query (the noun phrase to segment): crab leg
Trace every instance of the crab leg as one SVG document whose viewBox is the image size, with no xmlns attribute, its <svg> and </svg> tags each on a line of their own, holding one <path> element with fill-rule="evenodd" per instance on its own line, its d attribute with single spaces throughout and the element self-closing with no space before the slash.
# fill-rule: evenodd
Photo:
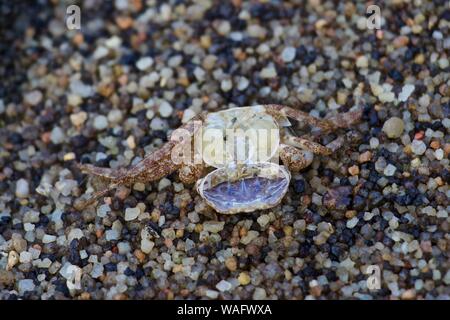
<svg viewBox="0 0 450 320">
<path fill-rule="evenodd" d="M 274 116 L 280 115 L 280 114 L 296 120 L 298 121 L 305 122 L 311 125 L 326 131 L 330 131 L 334 129 L 335 125 L 329 120 L 325 120 L 319 119 L 310 115 L 305 112 L 283 105 L 270 104 L 268 105 L 264 105 L 268 113 Z"/>
<path fill-rule="evenodd" d="M 93 194 L 86 200 L 80 200 L 82 203 L 77 206 L 80 210 L 94 203 L 99 198 L 105 195 L 110 191 L 121 185 L 130 185 L 140 181 L 144 183 L 149 182 L 156 181 L 179 169 L 183 165 L 174 163 L 171 158 L 171 151 L 178 143 L 171 140 L 163 145 L 160 149 L 149 155 L 135 165 L 127 169 L 120 169 L 115 172 L 108 168 L 103 168 L 85 164 L 79 166 L 82 172 L 98 176 L 106 179 L 110 181 L 110 185 L 106 188 Z M 195 130 L 194 121 L 200 119 L 204 115 L 200 115 L 183 126 L 189 134 L 193 135 Z"/>
<path fill-rule="evenodd" d="M 315 154 L 326 155 L 330 155 L 332 152 L 332 150 L 318 143 L 301 137 L 297 137 L 289 135 L 290 136 L 285 137 L 284 142 L 289 145 L 305 150 L 310 151 Z"/>
<path fill-rule="evenodd" d="M 280 114 L 296 120 L 298 121 L 305 122 L 310 125 L 321 129 L 325 131 L 330 131 L 335 130 L 339 128 L 346 128 L 350 126 L 361 118 L 362 114 L 362 109 L 357 109 L 357 110 L 339 114 L 332 116 L 327 119 L 319 119 L 299 110 L 283 105 L 270 104 L 264 106 L 267 112 L 275 117 Z"/>
<path fill-rule="evenodd" d="M 327 148 L 334 152 L 341 148 L 344 144 L 349 144 L 361 138 L 355 131 L 350 131 L 345 134 L 346 135 L 340 136 L 326 145 Z"/>
</svg>

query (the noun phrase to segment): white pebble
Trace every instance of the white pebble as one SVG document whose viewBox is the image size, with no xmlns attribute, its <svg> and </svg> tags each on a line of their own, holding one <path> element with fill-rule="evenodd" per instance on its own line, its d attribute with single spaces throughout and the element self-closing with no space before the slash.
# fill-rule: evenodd
<svg viewBox="0 0 450 320">
<path fill-rule="evenodd" d="M 16 186 L 15 195 L 19 198 L 26 198 L 29 194 L 29 185 L 28 181 L 22 178 L 17 181 Z"/>
<path fill-rule="evenodd" d="M 222 91 L 227 92 L 231 90 L 232 88 L 232 83 L 230 79 L 226 79 L 221 81 L 221 89 Z"/>
<path fill-rule="evenodd" d="M 107 128 L 108 126 L 108 122 L 107 118 L 103 115 L 98 115 L 94 118 L 94 121 L 93 125 L 95 129 L 99 130 L 103 130 Z"/>
<path fill-rule="evenodd" d="M 139 70 L 144 71 L 151 67 L 152 66 L 154 61 L 153 60 L 151 57 L 143 57 L 136 62 L 136 66 Z"/>
<path fill-rule="evenodd" d="M 32 254 L 30 252 L 26 251 L 22 251 L 20 254 L 20 258 L 19 259 L 20 263 L 27 263 L 32 261 Z"/>
<path fill-rule="evenodd" d="M 393 165 L 392 164 L 388 164 L 384 170 L 384 175 L 387 176 L 393 176 L 396 171 L 396 167 Z"/>
<path fill-rule="evenodd" d="M 370 147 L 371 149 L 375 149 L 378 148 L 379 144 L 379 140 L 377 138 L 373 137 L 372 137 L 369 142 L 370 143 Z"/>
<path fill-rule="evenodd" d="M 295 58 L 296 54 L 296 49 L 293 47 L 288 47 L 284 48 L 281 55 L 281 59 L 286 63 L 292 62 Z"/>
<path fill-rule="evenodd" d="M 32 279 L 23 279 L 18 282 L 18 287 L 19 295 L 22 295 L 26 292 L 30 292 L 34 290 L 35 289 L 35 285 Z"/>
<path fill-rule="evenodd" d="M 72 81 L 70 85 L 70 89 L 75 95 L 80 96 L 83 98 L 86 98 L 92 96 L 95 92 L 94 88 L 92 86 L 84 84 L 84 83 L 79 80 L 74 80 L 76 81 Z"/>
<path fill-rule="evenodd" d="M 346 224 L 347 228 L 351 229 L 355 227 L 357 224 L 359 220 L 357 217 L 353 217 L 352 219 L 348 220 Z"/>
<path fill-rule="evenodd" d="M 150 124 L 150 128 L 153 130 L 164 130 L 166 128 L 166 124 L 161 118 L 157 117 L 153 118 Z"/>
<path fill-rule="evenodd" d="M 275 78 L 277 75 L 276 69 L 272 66 L 268 67 L 267 67 L 261 70 L 260 74 L 261 78 L 267 78 L 265 79 L 271 78 Z"/>
<path fill-rule="evenodd" d="M 161 179 L 158 185 L 158 191 L 160 191 L 171 185 L 171 181 L 169 179 L 165 178 L 164 178 L 162 179 Z"/>
<path fill-rule="evenodd" d="M 107 56 L 109 52 L 109 51 L 106 47 L 102 46 L 99 46 L 94 52 L 93 54 L 93 58 L 97 60 L 98 60 L 102 58 Z"/>
<path fill-rule="evenodd" d="M 27 223 L 29 222 L 25 223 L 24 224 L 24 229 L 26 232 L 33 231 L 35 229 L 35 225 L 31 223 Z"/>
<path fill-rule="evenodd" d="M 435 156 L 437 160 L 442 160 L 444 157 L 444 151 L 440 148 L 435 151 Z"/>
<path fill-rule="evenodd" d="M 97 208 L 97 216 L 101 217 L 102 218 L 106 216 L 111 210 L 108 204 L 103 204 Z"/>
<path fill-rule="evenodd" d="M 416 139 L 412 141 L 411 145 L 411 149 L 414 154 L 418 155 L 422 155 L 424 154 L 426 150 L 426 146 L 424 142 L 420 140 L 416 140 Z"/>
<path fill-rule="evenodd" d="M 182 123 L 186 123 L 193 118 L 196 114 L 193 110 L 189 109 L 185 109 L 187 110 L 184 110 L 182 119 Z"/>
<path fill-rule="evenodd" d="M 206 73 L 202 68 L 197 66 L 194 70 L 194 73 L 193 71 L 195 78 L 196 76 L 197 81 L 201 82 L 205 80 L 205 77 Z"/>
<path fill-rule="evenodd" d="M 52 143 L 57 144 L 61 144 L 63 141 L 64 143 L 65 135 L 63 131 L 59 126 L 55 126 L 52 130 L 50 135 L 50 139 Z"/>
<path fill-rule="evenodd" d="M 230 282 L 223 280 L 221 280 L 216 286 L 217 289 L 222 292 L 228 291 L 232 289 L 232 284 Z"/>
<path fill-rule="evenodd" d="M 415 90 L 415 86 L 411 84 L 407 84 L 403 86 L 402 90 L 399 94 L 398 96 L 398 100 L 402 102 L 405 102 L 413 92 Z"/>
<path fill-rule="evenodd" d="M 244 90 L 248 87 L 249 83 L 249 80 L 248 79 L 244 77 L 240 77 L 238 81 L 237 88 L 239 91 L 243 91 Z"/>
<path fill-rule="evenodd" d="M 115 124 L 121 122 L 123 118 L 122 111 L 118 109 L 114 109 L 110 111 L 109 112 L 107 118 L 108 122 Z"/>
<path fill-rule="evenodd" d="M 34 106 L 41 102 L 43 95 L 40 90 L 34 90 L 26 94 L 25 95 L 25 102 L 33 106 Z"/>
<path fill-rule="evenodd" d="M 68 239 L 69 243 L 73 240 L 75 239 L 79 239 L 78 240 L 84 237 L 84 234 L 82 230 L 78 228 L 75 228 L 71 230 L 68 235 Z"/>
<path fill-rule="evenodd" d="M 208 289 L 208 290 L 205 291 L 205 296 L 211 299 L 217 299 L 217 298 L 219 294 L 219 292 L 216 292 L 218 291 Z"/>
<path fill-rule="evenodd" d="M 364 56 L 359 56 L 356 61 L 356 66 L 359 68 L 367 68 L 369 64 L 368 58 L 367 57 L 363 55 Z"/>
<path fill-rule="evenodd" d="M 207 221 L 203 223 L 203 230 L 209 232 L 213 233 L 217 233 L 223 230 L 225 222 L 221 221 Z"/>
<path fill-rule="evenodd" d="M 53 235 L 45 234 L 42 239 L 42 242 L 45 244 L 50 243 L 56 241 L 56 239 L 57 237 Z"/>
<path fill-rule="evenodd" d="M 162 117 L 166 118 L 170 116 L 171 115 L 173 111 L 173 106 L 172 108 L 171 104 L 166 101 L 162 101 L 159 106 L 159 113 Z"/>
<path fill-rule="evenodd" d="M 153 248 L 154 246 L 154 242 L 149 240 L 145 238 L 141 240 L 141 249 L 143 253 L 149 254 Z"/>
<path fill-rule="evenodd" d="M 140 212 L 139 206 L 134 208 L 127 208 L 125 211 L 125 221 L 131 221 L 135 219 L 139 216 Z"/>
<path fill-rule="evenodd" d="M 118 240 L 120 236 L 119 232 L 116 230 L 112 229 L 105 231 L 105 237 L 107 241 L 109 241 Z"/>
</svg>

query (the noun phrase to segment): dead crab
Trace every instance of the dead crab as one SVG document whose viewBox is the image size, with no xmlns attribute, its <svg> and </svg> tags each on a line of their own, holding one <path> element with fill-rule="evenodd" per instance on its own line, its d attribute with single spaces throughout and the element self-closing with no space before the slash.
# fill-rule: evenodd
<svg viewBox="0 0 450 320">
<path fill-rule="evenodd" d="M 290 182 L 290 172 L 297 172 L 311 164 L 314 154 L 329 155 L 343 144 L 344 139 L 340 138 L 326 146 L 320 144 L 307 137 L 298 137 L 290 134 L 286 127 L 290 125 L 288 118 L 307 124 L 323 132 L 327 132 L 340 128 L 347 128 L 360 119 L 362 112 L 361 108 L 326 119 L 319 119 L 301 111 L 287 106 L 271 104 L 237 108 L 206 114 L 200 114 L 181 127 L 184 135 L 182 141 L 172 138 L 157 151 L 148 155 L 137 164 L 127 169 L 116 170 L 85 164 L 80 165 L 82 172 L 105 179 L 109 182 L 109 187 L 95 193 L 85 200 L 80 199 L 76 207 L 81 209 L 93 203 L 99 198 L 106 195 L 109 191 L 121 185 L 131 185 L 137 182 L 150 182 L 158 180 L 178 169 L 180 181 L 186 184 L 196 183 L 198 194 L 219 213 L 232 214 L 270 208 L 279 204 L 286 193 Z M 181 163 L 173 158 L 174 151 L 187 141 L 190 148 L 193 144 L 188 138 L 199 137 L 199 131 L 202 149 L 200 161 L 188 163 Z M 230 131 L 247 132 L 242 135 L 235 135 L 232 143 L 222 143 L 222 137 L 214 140 L 207 137 L 207 132 L 219 133 Z M 247 134 L 248 129 L 270 132 L 268 137 L 255 139 L 251 134 Z M 207 167 L 216 168 L 202 178 Z M 283 165 L 279 165 L 273 161 L 279 155 Z M 240 145 L 241 155 L 234 149 Z M 201 121 L 201 126 L 195 126 L 196 122 Z M 198 143 L 193 147 L 198 152 Z"/>
</svg>

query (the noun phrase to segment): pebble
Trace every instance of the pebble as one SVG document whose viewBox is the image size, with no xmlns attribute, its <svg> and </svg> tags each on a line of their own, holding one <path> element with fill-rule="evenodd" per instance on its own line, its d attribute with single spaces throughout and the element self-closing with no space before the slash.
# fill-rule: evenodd
<svg viewBox="0 0 450 320">
<path fill-rule="evenodd" d="M 52 130 L 50 135 L 50 139 L 52 143 L 58 145 L 58 144 L 62 144 L 65 140 L 65 134 L 63 130 L 58 126 L 55 126 Z"/>
<path fill-rule="evenodd" d="M 168 187 L 172 184 L 170 180 L 166 178 L 162 178 L 164 179 L 161 179 L 158 185 L 158 191 L 160 191 Z"/>
<path fill-rule="evenodd" d="M 97 115 L 94 119 L 93 125 L 95 129 L 96 129 L 100 131 L 106 129 L 108 126 L 108 122 L 107 117 L 106 117 L 103 115 Z"/>
<path fill-rule="evenodd" d="M 267 298 L 267 294 L 265 289 L 264 288 L 260 288 L 256 287 L 254 292 L 253 295 L 253 299 L 256 300 L 263 300 Z"/>
<path fill-rule="evenodd" d="M 143 253 L 149 254 L 152 250 L 155 244 L 154 242 L 149 240 L 150 239 L 142 239 L 141 242 L 141 249 Z"/>
<path fill-rule="evenodd" d="M 220 292 L 224 292 L 228 291 L 232 289 L 232 284 L 229 282 L 225 280 L 221 280 L 216 286 L 216 287 Z"/>
<path fill-rule="evenodd" d="M 259 236 L 259 232 L 258 232 L 254 230 L 249 230 L 245 236 L 241 238 L 240 242 L 245 245 L 249 244 L 250 243 Z"/>
<path fill-rule="evenodd" d="M 45 234 L 42 239 L 42 242 L 45 244 L 51 243 L 56 241 L 57 237 L 53 235 Z"/>
<path fill-rule="evenodd" d="M 193 110 L 189 109 L 185 109 L 183 113 L 182 122 L 184 124 L 191 120 L 192 118 L 196 116 L 196 114 Z"/>
<path fill-rule="evenodd" d="M 29 185 L 28 181 L 22 178 L 21 177 L 16 183 L 15 195 L 19 198 L 27 198 L 29 195 Z"/>
<path fill-rule="evenodd" d="M 213 233 L 217 233 L 223 230 L 225 223 L 226 222 L 220 221 L 207 221 L 203 223 L 203 230 L 209 232 Z"/>
<path fill-rule="evenodd" d="M 20 257 L 19 259 L 20 263 L 28 263 L 32 261 L 32 254 L 30 252 L 24 251 L 20 253 Z"/>
<path fill-rule="evenodd" d="M 74 114 L 72 114 L 70 115 L 70 119 L 73 125 L 77 127 L 82 126 L 87 119 L 88 118 L 88 114 L 86 112 L 82 111 Z"/>
<path fill-rule="evenodd" d="M 30 292 L 34 291 L 35 287 L 33 280 L 29 279 L 18 280 L 18 291 L 21 296 L 25 294 L 25 292 Z"/>
<path fill-rule="evenodd" d="M 159 108 L 158 110 L 161 117 L 165 118 L 170 117 L 173 111 L 173 107 L 171 105 L 171 104 L 166 101 L 162 101 L 159 106 Z"/>
<path fill-rule="evenodd" d="M 411 84 L 407 84 L 402 87 L 402 91 L 399 93 L 398 100 L 402 102 L 406 102 L 410 96 L 414 91 L 415 90 L 415 86 Z"/>
<path fill-rule="evenodd" d="M 232 257 L 230 257 L 225 260 L 225 265 L 229 271 L 234 272 L 232 271 L 236 271 L 237 267 L 237 263 L 236 258 Z"/>
<path fill-rule="evenodd" d="M 359 68 L 367 68 L 369 65 L 369 61 L 367 57 L 363 55 L 364 56 L 359 56 L 356 61 L 356 66 Z"/>
<path fill-rule="evenodd" d="M 248 285 L 251 281 L 251 279 L 248 273 L 246 272 L 241 272 L 239 275 L 238 280 L 240 285 L 244 286 Z"/>
<path fill-rule="evenodd" d="M 231 80 L 227 79 L 226 80 L 222 80 L 221 85 L 221 90 L 225 92 L 227 92 L 231 90 L 232 88 L 232 84 Z"/>
<path fill-rule="evenodd" d="M 267 67 L 262 69 L 260 74 L 261 78 L 266 79 L 275 78 L 277 76 L 277 72 L 275 68 L 273 67 Z"/>
<path fill-rule="evenodd" d="M 286 63 L 292 62 L 295 58 L 296 54 L 296 49 L 293 47 L 288 47 L 284 48 L 281 54 L 281 59 Z"/>
<path fill-rule="evenodd" d="M 355 227 L 359 221 L 360 220 L 356 217 L 351 218 L 353 219 L 348 220 L 346 224 L 347 228 L 351 229 Z"/>
<path fill-rule="evenodd" d="M 218 293 L 217 291 L 208 289 L 208 290 L 205 291 L 205 293 L 206 297 L 207 297 L 211 299 L 217 299 L 219 295 L 219 291 Z"/>
<path fill-rule="evenodd" d="M 419 140 L 413 140 L 411 144 L 411 150 L 414 154 L 419 155 L 423 155 L 427 149 L 425 144 L 423 141 Z"/>
<path fill-rule="evenodd" d="M 266 214 L 259 216 L 257 219 L 258 224 L 263 228 L 265 228 L 270 222 L 270 216 Z"/>
<path fill-rule="evenodd" d="M 37 90 L 33 90 L 33 91 L 27 93 L 24 98 L 26 103 L 32 106 L 35 106 L 41 102 L 43 98 L 43 95 L 41 91 Z"/>
<path fill-rule="evenodd" d="M 404 124 L 403 120 L 397 117 L 391 117 L 391 118 L 387 120 L 384 124 L 382 129 L 385 134 L 390 138 L 392 139 L 399 138 L 402 134 L 404 130 Z"/>
<path fill-rule="evenodd" d="M 140 70 L 143 71 L 146 71 L 153 65 L 154 61 L 151 57 L 142 57 L 144 58 L 140 58 L 136 63 L 136 67 Z"/>
<path fill-rule="evenodd" d="M 127 208 L 125 211 L 125 221 L 130 221 L 134 220 L 138 217 L 140 213 L 140 208 L 138 207 L 134 207 L 136 208 Z"/>
<path fill-rule="evenodd" d="M 105 239 L 108 241 L 118 240 L 120 237 L 119 231 L 112 229 L 105 231 Z"/>
<path fill-rule="evenodd" d="M 250 82 L 249 81 L 246 77 L 240 76 L 237 85 L 237 89 L 240 91 L 244 91 L 248 87 Z"/>
<path fill-rule="evenodd" d="M 391 164 L 388 164 L 384 169 L 383 173 L 384 173 L 385 176 L 393 176 L 395 173 L 397 169 L 396 167 Z"/>
<path fill-rule="evenodd" d="M 434 153 L 437 160 L 442 160 L 444 157 L 444 152 L 443 150 L 439 148 L 440 149 L 435 150 L 435 152 Z"/>
</svg>

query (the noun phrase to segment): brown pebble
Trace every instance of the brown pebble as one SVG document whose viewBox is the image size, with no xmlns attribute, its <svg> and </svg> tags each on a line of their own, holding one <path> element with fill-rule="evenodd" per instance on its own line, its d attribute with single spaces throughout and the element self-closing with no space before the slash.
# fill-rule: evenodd
<svg viewBox="0 0 450 320">
<path fill-rule="evenodd" d="M 430 143 L 430 147 L 435 150 L 440 148 L 440 142 L 438 140 L 434 140 Z"/>
<path fill-rule="evenodd" d="M 358 166 L 356 165 L 354 165 L 348 168 L 348 172 L 353 176 L 358 175 L 360 171 Z"/>
<path fill-rule="evenodd" d="M 124 30 L 129 28 L 132 27 L 134 21 L 133 20 L 131 17 L 123 16 L 121 16 L 116 18 L 116 22 L 119 27 L 119 28 Z"/>
<path fill-rule="evenodd" d="M 359 162 L 362 163 L 363 163 L 371 161 L 372 157 L 372 153 L 369 151 L 367 151 L 365 152 L 361 154 L 360 154 L 359 158 Z"/>
<path fill-rule="evenodd" d="M 322 292 L 322 288 L 321 287 L 317 285 L 318 286 L 314 286 L 310 288 L 310 292 L 312 296 L 317 297 L 319 297 L 320 296 Z"/>
<path fill-rule="evenodd" d="M 14 283 L 15 279 L 15 278 L 14 274 L 10 271 L 0 269 L 0 284 L 6 286 L 12 285 Z"/>
<path fill-rule="evenodd" d="M 348 210 L 347 212 L 346 210 L 345 217 L 348 219 L 350 219 L 356 216 L 357 212 L 356 210 Z"/>
<path fill-rule="evenodd" d="M 230 257 L 225 260 L 225 265 L 229 271 L 236 271 L 237 267 L 237 262 L 235 257 Z"/>
<path fill-rule="evenodd" d="M 406 36 L 402 35 L 395 38 L 393 42 L 394 47 L 399 48 L 406 46 L 409 42 L 409 38 Z"/>
<path fill-rule="evenodd" d="M 246 246 L 245 250 L 249 255 L 254 256 L 258 255 L 260 252 L 260 251 L 259 247 L 253 244 L 250 244 Z"/>
<path fill-rule="evenodd" d="M 89 292 L 84 292 L 80 294 L 80 299 L 83 300 L 90 300 L 91 296 Z"/>
<path fill-rule="evenodd" d="M 119 293 L 119 294 L 114 295 L 113 300 L 126 300 L 128 299 L 127 295 L 123 293 Z"/>
<path fill-rule="evenodd" d="M 411 300 L 415 298 L 416 297 L 416 293 L 414 289 L 409 289 L 404 292 L 403 291 L 402 297 L 401 295 L 402 300 Z"/>
<path fill-rule="evenodd" d="M 136 249 L 134 252 L 135 257 L 137 258 L 140 263 L 143 263 L 145 260 L 145 255 L 140 249 Z"/>
</svg>

